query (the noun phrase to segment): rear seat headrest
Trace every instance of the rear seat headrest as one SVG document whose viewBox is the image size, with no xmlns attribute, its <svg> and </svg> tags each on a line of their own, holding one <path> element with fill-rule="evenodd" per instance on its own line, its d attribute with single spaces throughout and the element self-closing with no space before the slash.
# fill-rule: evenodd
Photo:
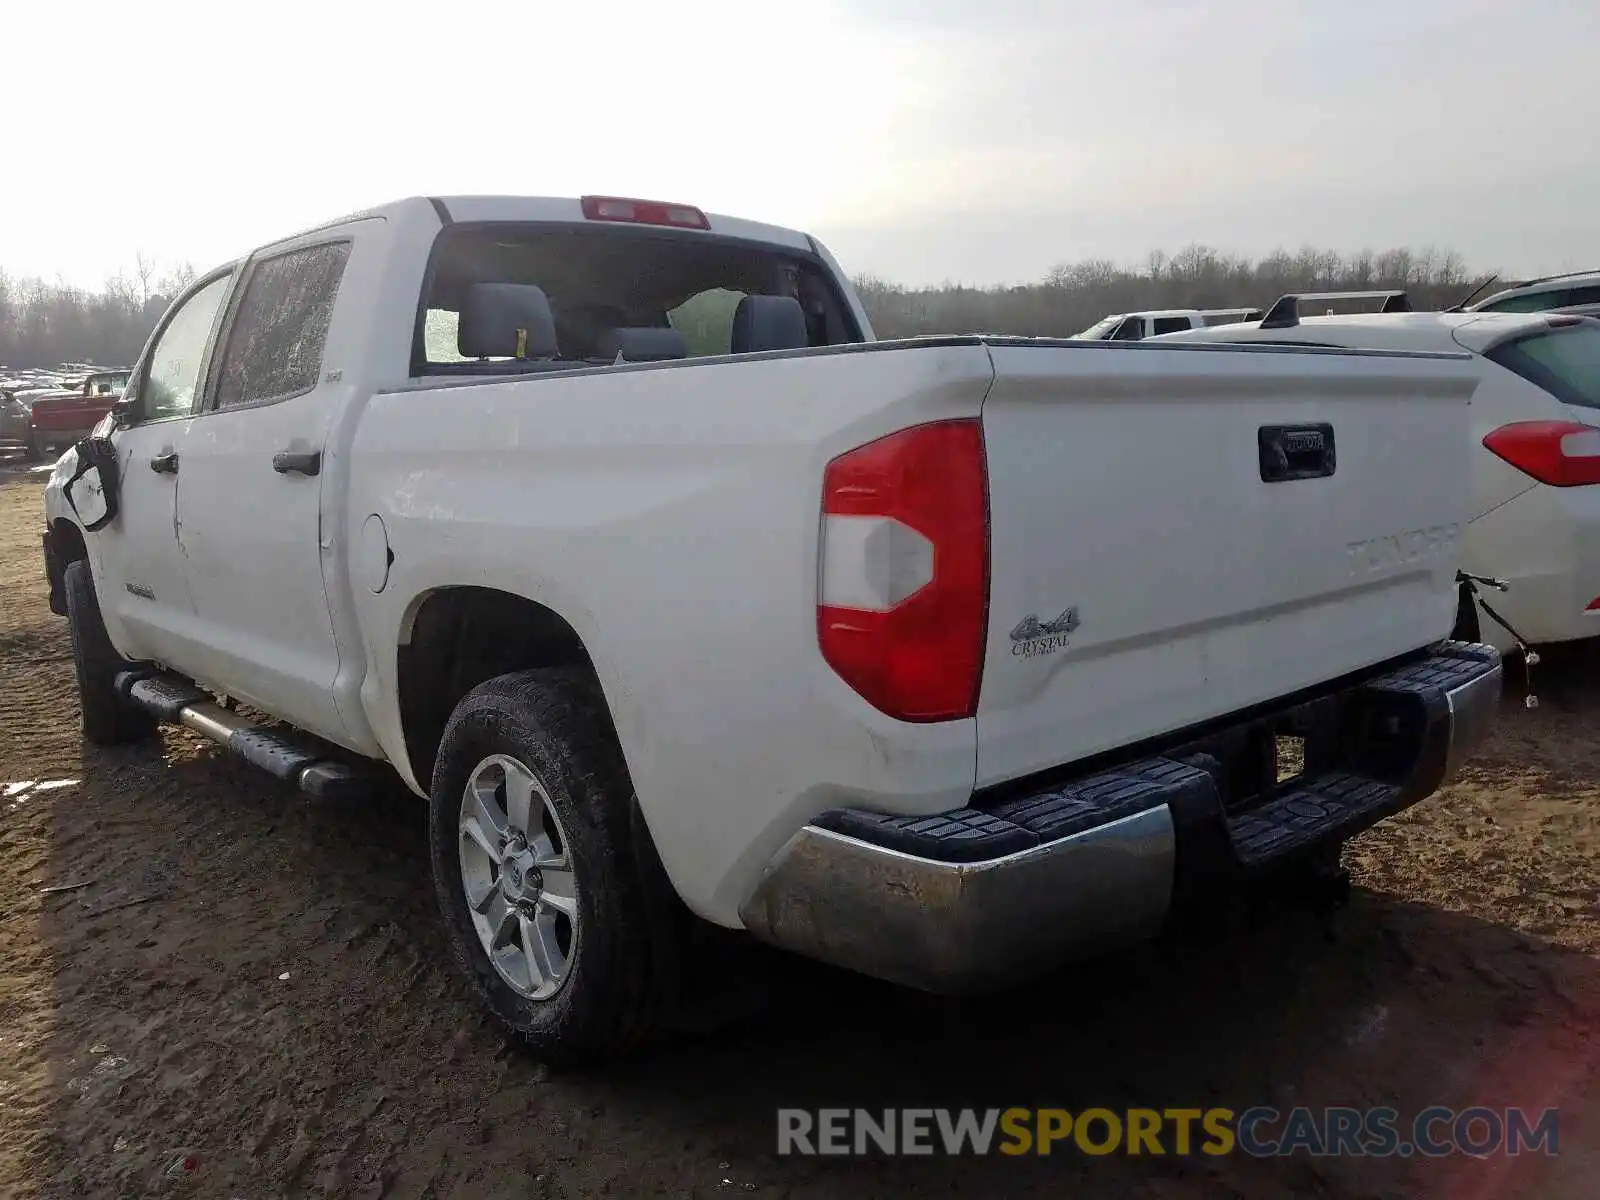
<svg viewBox="0 0 1600 1200">
<path fill-rule="evenodd" d="M 805 313 L 799 301 L 789 296 L 747 295 L 739 301 L 733 318 L 730 350 L 734 354 L 805 348 L 810 344 Z"/>
<path fill-rule="evenodd" d="M 662 361 L 689 357 L 687 340 L 681 331 L 667 327 L 644 326 L 640 327 L 615 327 L 602 331 L 597 340 L 597 347 L 601 358 L 614 359 L 620 354 L 625 361 L 636 362 Z"/>
<path fill-rule="evenodd" d="M 476 283 L 468 286 L 462 298 L 457 334 L 458 352 L 467 358 L 554 358 L 558 353 L 555 326 L 548 299 L 543 290 L 535 285 L 510 283 Z"/>
</svg>

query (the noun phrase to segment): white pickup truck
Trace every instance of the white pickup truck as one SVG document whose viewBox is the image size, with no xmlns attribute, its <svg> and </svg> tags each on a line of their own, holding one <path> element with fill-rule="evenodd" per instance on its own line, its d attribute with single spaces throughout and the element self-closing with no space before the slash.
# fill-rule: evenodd
<svg viewBox="0 0 1600 1200">
<path fill-rule="evenodd" d="M 1491 648 L 1450 641 L 1467 485 L 1467 404 L 1478 375 L 1465 356 L 1273 347 L 1091 343 L 968 336 L 875 343 L 862 305 L 825 249 L 805 234 L 641 200 L 460 197 L 407 199 L 292 236 L 205 275 L 175 301 L 147 344 L 117 410 L 57 464 L 47 487 L 44 550 L 54 610 L 69 617 L 88 741 L 132 740 L 179 721 L 317 796 L 363 787 L 384 762 L 431 807 L 432 871 L 452 946 L 488 1008 L 542 1058 L 571 1062 L 631 1044 L 667 1011 L 690 915 L 838 965 L 935 991 L 995 987 L 1076 954 L 1146 936 L 1228 887 L 1271 876 L 1335 872 L 1344 840 L 1438 788 L 1485 729 L 1500 695 L 1500 660 Z"/>
<path fill-rule="evenodd" d="M 1215 326 L 1262 320 L 1264 311 L 1256 308 L 1202 310 L 1194 309 L 1152 310 L 1142 312 L 1108 315 L 1075 336 L 1079 340 L 1137 341 L 1150 337 Z"/>
</svg>

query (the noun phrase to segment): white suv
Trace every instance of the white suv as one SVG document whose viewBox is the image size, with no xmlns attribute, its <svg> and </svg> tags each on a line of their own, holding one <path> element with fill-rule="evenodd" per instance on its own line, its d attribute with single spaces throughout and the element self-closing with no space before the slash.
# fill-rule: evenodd
<svg viewBox="0 0 1600 1200">
<path fill-rule="evenodd" d="M 1484 313 L 1528 313 L 1553 311 L 1572 314 L 1600 316 L 1600 270 L 1580 273 L 1554 276 L 1534 280 L 1505 289 L 1469 307 L 1469 311 Z"/>
<path fill-rule="evenodd" d="M 1416 313 L 1401 311 L 1298 319 L 1296 297 L 1284 297 L 1260 323 L 1191 330 L 1161 337 L 1161 341 L 1221 341 L 1417 351 L 1469 351 L 1479 363 L 1483 378 L 1472 400 L 1472 437 L 1484 450 L 1473 457 L 1472 514 L 1465 540 L 1463 569 L 1509 582 L 1509 591 L 1489 598 L 1494 609 L 1530 644 L 1554 643 L 1600 635 L 1600 479 L 1600 321 L 1579 315 L 1544 313 Z M 1515 641 L 1492 621 L 1482 621 L 1482 637 L 1505 652 Z"/>
</svg>

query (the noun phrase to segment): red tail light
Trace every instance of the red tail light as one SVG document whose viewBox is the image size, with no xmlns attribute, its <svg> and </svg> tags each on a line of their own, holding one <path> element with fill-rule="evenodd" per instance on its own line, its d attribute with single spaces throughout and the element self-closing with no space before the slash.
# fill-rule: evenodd
<svg viewBox="0 0 1600 1200">
<path fill-rule="evenodd" d="M 1493 430 L 1482 440 L 1485 447 L 1510 464 L 1542 483 L 1560 487 L 1600 484 L 1600 428 L 1569 421 L 1529 421 L 1509 424 Z"/>
<path fill-rule="evenodd" d="M 845 682 L 879 710 L 903 721 L 927 723 L 971 717 L 976 710 L 986 634 L 989 575 L 988 496 L 982 428 L 977 418 L 925 424 L 892 434 L 842 455 L 828 464 L 824 479 L 818 630 L 822 656 Z"/>
<path fill-rule="evenodd" d="M 710 230 L 709 220 L 701 210 L 692 206 L 618 197 L 585 196 L 580 199 L 584 217 L 591 220 Z"/>
</svg>

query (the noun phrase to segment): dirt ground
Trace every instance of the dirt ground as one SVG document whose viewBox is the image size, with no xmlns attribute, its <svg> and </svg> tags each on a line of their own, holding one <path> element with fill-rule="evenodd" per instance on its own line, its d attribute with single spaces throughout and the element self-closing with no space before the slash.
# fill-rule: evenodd
<svg viewBox="0 0 1600 1200">
<path fill-rule="evenodd" d="M 978 1001 L 946 1002 L 755 954 L 727 970 L 764 987 L 769 1001 L 723 1032 L 682 1041 L 607 1072 L 553 1076 L 501 1043 L 451 969 L 427 878 L 422 804 L 409 796 L 360 807 L 318 806 L 184 730 L 165 729 L 160 744 L 108 753 L 81 744 L 65 622 L 48 613 L 39 546 L 41 474 L 0 462 L 0 1194 L 11 1197 L 147 1195 L 429 1197 L 1103 1195 L 1113 1197 L 1449 1196 L 1451 1200 L 1594 1197 L 1600 1162 L 1600 842 L 1599 657 L 1569 654 L 1540 671 L 1541 708 L 1528 712 L 1513 688 L 1496 735 L 1458 784 L 1355 843 L 1356 896 L 1332 921 L 1302 911 L 1069 969 L 1020 991 Z M 1560 1108 L 1559 1154 L 1471 1159 L 1090 1157 L 836 1160 L 777 1157 L 774 1110 L 781 1106 L 1110 1106 L 1390 1105 L 1404 1112 L 1474 1104 Z"/>
</svg>

